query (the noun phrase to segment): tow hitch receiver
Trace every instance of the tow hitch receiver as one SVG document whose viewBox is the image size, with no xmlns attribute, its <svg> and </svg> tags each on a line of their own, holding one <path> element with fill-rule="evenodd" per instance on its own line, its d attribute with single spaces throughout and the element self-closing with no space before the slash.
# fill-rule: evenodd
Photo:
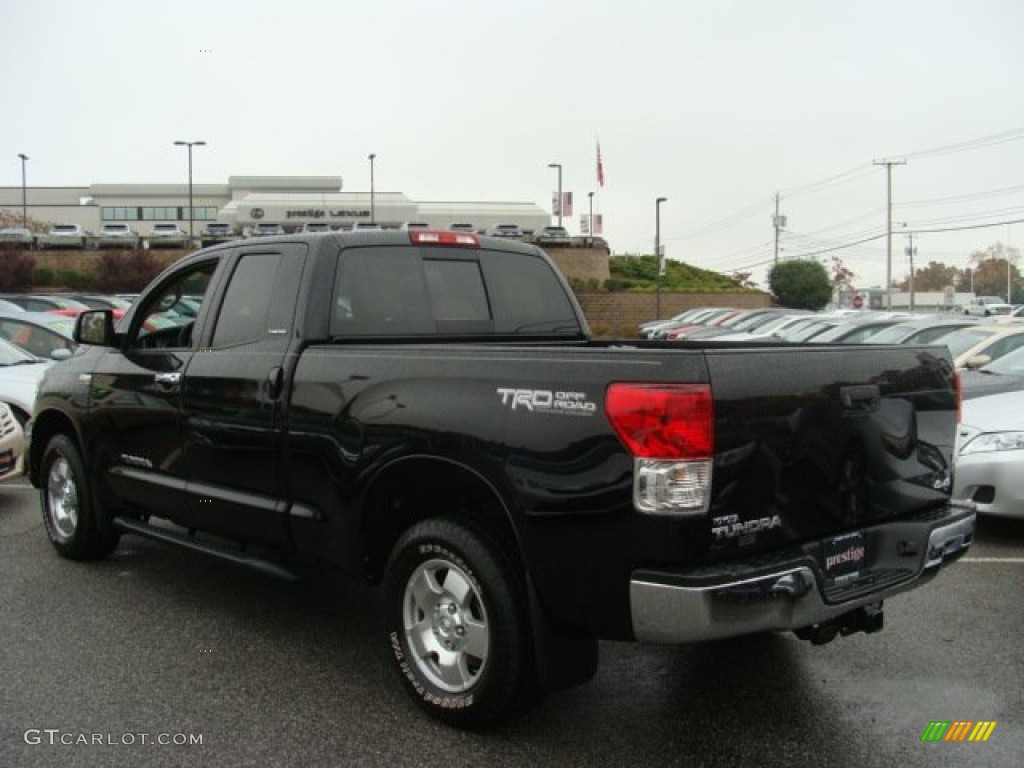
<svg viewBox="0 0 1024 768">
<path fill-rule="evenodd" d="M 808 640 L 815 645 L 824 645 L 835 639 L 837 635 L 847 636 L 858 632 L 873 633 L 879 631 L 883 628 L 884 615 L 881 602 L 866 605 L 849 612 L 830 621 L 795 630 L 795 634 L 801 639 Z"/>
</svg>

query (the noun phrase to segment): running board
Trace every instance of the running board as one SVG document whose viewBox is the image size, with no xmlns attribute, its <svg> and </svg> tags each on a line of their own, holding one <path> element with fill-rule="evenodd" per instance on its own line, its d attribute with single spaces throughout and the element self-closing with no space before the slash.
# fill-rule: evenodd
<svg viewBox="0 0 1024 768">
<path fill-rule="evenodd" d="M 135 519 L 115 516 L 112 521 L 114 527 L 120 531 L 137 535 L 164 543 L 181 547 L 193 551 L 206 554 L 268 575 L 296 582 L 299 578 L 291 571 L 275 563 L 252 555 L 199 541 L 192 537 L 163 528 L 157 527 Z"/>
</svg>

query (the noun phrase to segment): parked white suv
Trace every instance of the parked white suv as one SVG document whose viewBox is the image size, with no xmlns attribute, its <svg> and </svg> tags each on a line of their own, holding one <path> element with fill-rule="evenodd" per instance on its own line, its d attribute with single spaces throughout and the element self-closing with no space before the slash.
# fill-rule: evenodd
<svg viewBox="0 0 1024 768">
<path fill-rule="evenodd" d="M 127 224 L 119 223 L 103 224 L 97 240 L 100 248 L 107 247 L 121 247 L 134 249 L 139 247 L 139 234 Z"/>
<path fill-rule="evenodd" d="M 179 225 L 175 224 L 158 223 L 153 225 L 152 230 L 148 238 L 150 248 L 169 247 L 176 247 L 183 248 L 189 243 L 189 236 Z"/>
<path fill-rule="evenodd" d="M 85 249 L 91 237 L 91 233 L 78 224 L 54 224 L 46 235 L 42 235 L 37 238 L 38 248 L 72 248 Z"/>
</svg>

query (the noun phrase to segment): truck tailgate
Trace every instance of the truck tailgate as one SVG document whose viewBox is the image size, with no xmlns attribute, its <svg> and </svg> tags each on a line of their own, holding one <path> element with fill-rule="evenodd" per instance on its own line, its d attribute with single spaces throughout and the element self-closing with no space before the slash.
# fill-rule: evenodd
<svg viewBox="0 0 1024 768">
<path fill-rule="evenodd" d="M 941 506 L 947 503 L 952 481 L 952 449 L 958 412 L 952 365 L 944 347 L 904 347 L 847 345 L 840 347 L 815 347 L 813 356 L 804 348 L 710 349 L 705 352 L 715 399 L 714 493 L 711 510 L 712 553 L 716 558 L 820 538 Z"/>
</svg>

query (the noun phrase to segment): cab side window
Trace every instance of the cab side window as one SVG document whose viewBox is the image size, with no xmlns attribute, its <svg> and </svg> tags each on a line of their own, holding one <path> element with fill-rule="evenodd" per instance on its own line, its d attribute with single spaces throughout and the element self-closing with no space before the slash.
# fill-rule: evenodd
<svg viewBox="0 0 1024 768">
<path fill-rule="evenodd" d="M 286 262 L 281 253 L 262 253 L 243 254 L 236 266 L 226 291 L 214 332 L 212 347 L 224 347 L 260 341 L 268 335 L 286 333 L 290 325 L 290 314 L 286 316 L 280 311 L 285 300 L 280 293 L 281 283 L 297 270 L 287 270 L 287 274 L 283 273 Z"/>
<path fill-rule="evenodd" d="M 214 260 L 202 264 L 191 270 L 177 275 L 141 307 L 137 315 L 140 319 L 136 334 L 135 346 L 142 348 L 189 348 L 195 343 L 192 331 L 205 300 L 207 291 L 218 262 Z"/>
</svg>

